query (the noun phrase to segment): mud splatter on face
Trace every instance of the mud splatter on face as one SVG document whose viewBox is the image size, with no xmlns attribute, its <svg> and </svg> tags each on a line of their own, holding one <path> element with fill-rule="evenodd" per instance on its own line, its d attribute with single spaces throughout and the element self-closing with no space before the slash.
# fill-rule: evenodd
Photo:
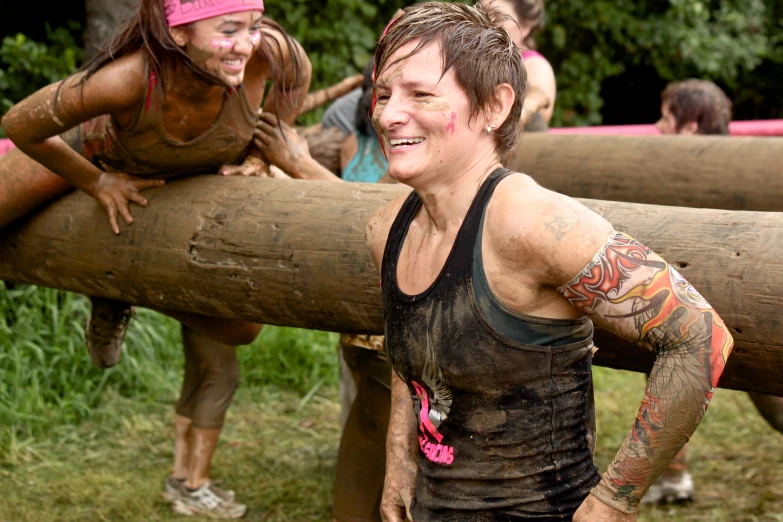
<svg viewBox="0 0 783 522">
<path fill-rule="evenodd" d="M 443 112 L 450 110 L 450 106 L 447 102 L 435 101 L 420 101 L 415 104 L 416 108 L 424 111 Z"/>
<path fill-rule="evenodd" d="M 213 74 L 218 74 L 217 63 L 211 67 L 207 66 L 208 61 L 215 56 L 214 52 L 199 48 L 191 43 L 186 44 L 186 52 L 193 60 L 196 64 Z"/>
<path fill-rule="evenodd" d="M 446 128 L 446 131 L 452 134 L 456 133 L 456 119 L 457 115 L 453 110 L 450 115 L 450 119 L 449 123 Z"/>
<path fill-rule="evenodd" d="M 377 85 L 388 85 L 392 81 L 397 78 L 401 77 L 403 73 L 404 67 L 403 65 L 399 65 L 398 67 L 391 72 L 379 78 L 376 82 Z"/>
</svg>

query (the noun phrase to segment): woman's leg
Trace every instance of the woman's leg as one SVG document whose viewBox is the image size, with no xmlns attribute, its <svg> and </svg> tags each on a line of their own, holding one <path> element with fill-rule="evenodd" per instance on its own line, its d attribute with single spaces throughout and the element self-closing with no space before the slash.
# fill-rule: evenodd
<svg viewBox="0 0 783 522">
<path fill-rule="evenodd" d="M 351 370 L 359 374 L 356 398 L 353 402 L 340 442 L 334 488 L 333 520 L 340 522 L 381 522 L 380 505 L 385 475 L 386 441 L 390 411 L 392 367 L 385 353 L 352 346 L 343 345 L 344 357 Z"/>
<path fill-rule="evenodd" d="M 14 147 L 0 159 L 0 228 L 30 213 L 42 205 L 73 188 L 70 184 Z"/>
<path fill-rule="evenodd" d="M 184 478 L 174 505 L 175 511 L 190 514 L 202 513 L 206 511 L 229 518 L 243 514 L 246 509 L 244 505 L 234 502 L 234 492 L 221 490 L 209 483 L 209 472 L 222 428 L 226 412 L 239 382 L 239 373 L 235 347 L 218 342 L 197 332 L 183 324 L 182 333 L 186 362 L 182 393 L 176 407 L 178 431 L 172 479 Z M 184 472 L 184 477 L 176 475 Z"/>
<path fill-rule="evenodd" d="M 783 397 L 776 397 L 753 392 L 749 392 L 748 394 L 754 405 L 762 416 L 772 428 L 783 434 Z"/>
</svg>

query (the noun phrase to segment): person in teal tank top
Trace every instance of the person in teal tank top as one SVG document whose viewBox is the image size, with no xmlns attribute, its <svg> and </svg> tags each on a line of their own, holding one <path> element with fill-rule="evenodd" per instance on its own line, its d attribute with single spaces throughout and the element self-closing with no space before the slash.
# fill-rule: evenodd
<svg viewBox="0 0 783 522">
<path fill-rule="evenodd" d="M 364 80 L 362 86 L 362 93 L 355 110 L 355 131 L 345 142 L 341 159 L 342 173 L 341 177 L 345 181 L 374 183 L 380 181 L 386 173 L 388 164 L 376 132 L 373 127 L 369 114 L 372 100 L 372 61 L 364 69 Z"/>
</svg>

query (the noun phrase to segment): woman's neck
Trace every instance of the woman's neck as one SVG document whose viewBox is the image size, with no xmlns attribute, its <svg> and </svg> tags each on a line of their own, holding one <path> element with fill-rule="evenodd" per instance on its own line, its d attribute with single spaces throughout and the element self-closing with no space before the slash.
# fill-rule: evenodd
<svg viewBox="0 0 783 522">
<path fill-rule="evenodd" d="M 188 68 L 182 64 L 178 63 L 170 70 L 164 79 L 164 83 L 167 93 L 174 94 L 179 98 L 187 99 L 193 102 L 204 102 L 214 98 L 222 98 L 224 90 L 223 86 L 214 84 L 210 84 L 200 79 Z"/>
<path fill-rule="evenodd" d="M 482 155 L 472 164 L 447 178 L 436 179 L 436 183 L 431 183 L 425 188 L 413 187 L 422 201 L 429 225 L 436 232 L 444 232 L 450 227 L 459 227 L 468 211 L 478 191 L 485 180 L 493 171 L 502 166 L 493 150 L 490 154 Z"/>
</svg>

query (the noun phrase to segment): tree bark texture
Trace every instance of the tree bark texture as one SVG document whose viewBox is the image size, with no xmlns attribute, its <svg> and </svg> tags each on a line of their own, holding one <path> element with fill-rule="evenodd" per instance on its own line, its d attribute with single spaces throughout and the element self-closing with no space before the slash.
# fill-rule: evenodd
<svg viewBox="0 0 783 522">
<path fill-rule="evenodd" d="M 86 11 L 85 46 L 85 53 L 88 60 L 97 55 L 99 50 L 103 48 L 109 41 L 116 29 L 136 13 L 140 0 L 85 0 Z"/>
<path fill-rule="evenodd" d="M 662 205 L 733 210 L 783 211 L 783 170 L 780 165 L 783 154 L 783 138 L 696 136 L 629 136 L 561 135 L 531 133 L 524 135 L 517 149 L 517 170 L 529 174 L 542 186 L 573 197 Z"/>
<path fill-rule="evenodd" d="M 408 190 L 401 186 L 202 176 L 168 183 L 162 188 L 144 192 L 150 201 L 149 208 L 132 207 L 136 222 L 114 237 L 104 211 L 88 195 L 72 193 L 25 220 L 0 232 L 0 279 L 38 285 L 125 300 L 146 306 L 282 325 L 346 332 L 383 333 L 379 278 L 365 245 L 364 228 L 371 215 L 384 203 Z M 588 200 L 582 202 L 659 253 L 688 278 L 723 317 L 737 343 L 721 383 L 723 387 L 783 395 L 783 318 L 783 213 L 695 209 Z M 654 356 L 628 343 L 599 332 L 595 364 L 640 371 L 649 370 Z"/>
</svg>

